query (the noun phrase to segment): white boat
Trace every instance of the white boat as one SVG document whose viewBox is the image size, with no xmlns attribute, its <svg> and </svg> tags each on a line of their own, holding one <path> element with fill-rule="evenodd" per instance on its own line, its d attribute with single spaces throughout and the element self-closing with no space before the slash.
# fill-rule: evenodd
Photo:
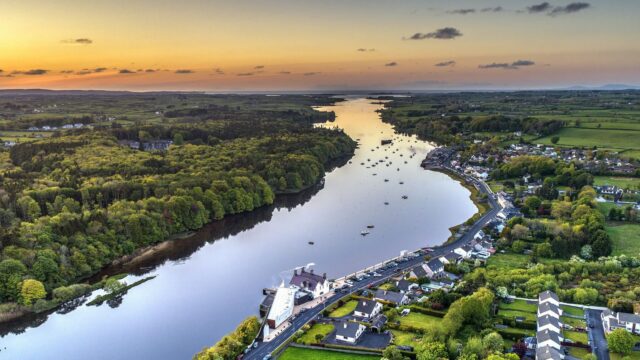
<svg viewBox="0 0 640 360">
<path fill-rule="evenodd" d="M 368 235 L 370 232 L 366 230 L 362 230 L 364 231 L 361 231 L 361 235 L 364 236 Z"/>
</svg>

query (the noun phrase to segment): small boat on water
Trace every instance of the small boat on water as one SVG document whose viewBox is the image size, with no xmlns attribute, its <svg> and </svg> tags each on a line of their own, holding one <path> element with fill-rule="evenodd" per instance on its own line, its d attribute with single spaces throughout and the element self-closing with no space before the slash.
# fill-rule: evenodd
<svg viewBox="0 0 640 360">
<path fill-rule="evenodd" d="M 407 195 L 403 195 L 402 198 L 403 199 L 408 199 L 408 196 Z"/>
<path fill-rule="evenodd" d="M 376 226 L 372 225 L 368 225 L 367 227 L 368 229 L 372 229 Z"/>
<path fill-rule="evenodd" d="M 310 245 L 314 245 L 314 242 L 313 241 L 309 241 L 308 244 Z"/>
<path fill-rule="evenodd" d="M 402 181 L 400 181 L 399 184 L 402 185 L 405 183 Z"/>
<path fill-rule="evenodd" d="M 365 236 L 369 234 L 370 232 L 366 230 L 364 230 L 360 232 L 361 236 Z"/>
<path fill-rule="evenodd" d="M 384 179 L 384 182 L 388 182 L 389 180 L 388 179 Z"/>
<path fill-rule="evenodd" d="M 384 202 L 385 205 L 389 205 L 389 202 Z"/>
</svg>

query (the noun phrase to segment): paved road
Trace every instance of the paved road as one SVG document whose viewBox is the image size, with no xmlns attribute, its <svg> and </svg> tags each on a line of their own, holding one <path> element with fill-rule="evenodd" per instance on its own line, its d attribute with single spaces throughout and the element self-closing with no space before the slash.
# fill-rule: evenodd
<svg viewBox="0 0 640 360">
<path fill-rule="evenodd" d="M 371 277 L 355 283 L 347 292 L 343 293 L 339 292 L 330 297 L 323 303 L 300 314 L 293 320 L 291 325 L 284 330 L 275 338 L 268 342 L 260 342 L 257 347 L 245 355 L 244 360 L 258 360 L 263 359 L 281 345 L 299 329 L 313 319 L 319 316 L 325 308 L 335 303 L 345 296 L 376 285 L 380 285 L 401 272 L 410 269 L 424 261 L 423 257 L 420 256 L 402 263 L 385 271 L 377 270 L 381 277 Z M 488 199 L 491 209 L 470 227 L 464 235 L 452 242 L 448 244 L 436 247 L 429 255 L 433 257 L 443 255 L 454 249 L 471 241 L 476 233 L 484 227 L 489 221 L 493 219 L 502 208 L 493 196 L 491 189 L 484 183 L 471 177 L 465 177 L 468 181 L 478 186 L 480 191 L 488 195 Z"/>
<path fill-rule="evenodd" d="M 604 332 L 603 325 L 601 319 L 601 310 L 595 309 L 586 309 L 587 322 L 593 326 L 589 332 L 589 339 L 591 342 L 593 352 L 599 360 L 609 360 L 609 356 L 608 347 Z"/>
</svg>

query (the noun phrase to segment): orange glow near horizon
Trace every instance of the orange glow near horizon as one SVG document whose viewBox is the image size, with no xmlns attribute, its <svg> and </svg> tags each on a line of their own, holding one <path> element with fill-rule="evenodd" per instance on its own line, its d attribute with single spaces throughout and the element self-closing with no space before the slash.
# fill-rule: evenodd
<svg viewBox="0 0 640 360">
<path fill-rule="evenodd" d="M 247 0 L 233 2 L 194 0 L 180 2 L 164 0 L 104 1 L 81 1 L 7 0 L 0 3 L 0 13 L 4 14 L 0 29 L 0 88 L 105 89 L 134 90 L 210 90 L 214 91 L 261 90 L 500 88 L 538 88 L 581 84 L 640 83 L 640 26 L 635 16 L 640 9 L 640 3 L 632 1 L 590 1 L 590 7 L 582 11 L 554 16 L 527 13 L 525 9 L 533 3 L 519 0 L 501 4 L 485 1 L 426 1 L 410 0 L 399 2 L 381 0 L 325 1 Z M 445 28 L 456 28 L 462 35 L 449 39 L 426 38 L 422 40 L 405 40 L 416 33 L 426 34 Z M 451 13 L 458 8 L 473 8 L 476 12 L 466 15 Z M 528 60 L 531 65 L 509 66 L 519 60 Z M 499 5 L 502 11 L 481 11 Z M 456 65 L 434 65 L 454 60 Z"/>
</svg>

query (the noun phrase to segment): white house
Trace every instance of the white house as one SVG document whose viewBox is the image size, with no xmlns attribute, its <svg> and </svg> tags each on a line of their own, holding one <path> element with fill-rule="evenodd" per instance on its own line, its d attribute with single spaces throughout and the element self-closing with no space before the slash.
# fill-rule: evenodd
<svg viewBox="0 0 640 360">
<path fill-rule="evenodd" d="M 559 307 L 560 305 L 558 295 L 553 292 L 548 290 L 539 294 L 538 299 L 538 303 L 540 304 L 547 303 L 547 302 Z"/>
<path fill-rule="evenodd" d="M 419 284 L 403 279 L 400 280 L 396 282 L 396 286 L 399 290 L 402 293 L 406 293 L 419 288 Z"/>
<path fill-rule="evenodd" d="M 357 305 L 354 311 L 353 315 L 357 317 L 361 317 L 367 319 L 371 319 L 380 313 L 383 307 L 381 303 L 376 301 L 366 299 L 368 300 L 360 300 Z"/>
<path fill-rule="evenodd" d="M 561 347 L 562 337 L 557 333 L 552 331 L 546 330 L 541 330 L 543 331 L 538 331 L 536 336 L 537 340 L 537 348 L 548 346 L 559 350 Z"/>
<path fill-rule="evenodd" d="M 342 341 L 351 344 L 355 344 L 365 330 L 365 326 L 359 323 L 347 321 L 336 325 L 336 340 Z"/>
<path fill-rule="evenodd" d="M 444 264 L 437 258 L 435 258 L 430 260 L 425 264 L 424 268 L 427 273 L 428 277 L 433 278 L 440 276 L 444 273 Z"/>
<path fill-rule="evenodd" d="M 322 295 L 327 294 L 330 290 L 330 286 L 329 282 L 326 277 L 326 273 L 321 276 L 316 274 L 311 269 L 308 273 L 303 267 L 298 274 L 298 270 L 294 270 L 294 274 L 289 284 L 300 290 L 309 292 L 314 298 L 316 298 Z"/>
<path fill-rule="evenodd" d="M 462 256 L 459 254 L 453 251 L 452 251 L 438 258 L 444 264 L 457 264 L 462 260 Z"/>
<path fill-rule="evenodd" d="M 608 333 L 618 328 L 622 328 L 631 333 L 636 334 L 640 334 L 640 316 L 634 314 L 619 312 L 614 312 L 607 309 L 602 312 L 601 316 L 605 332 Z"/>
<path fill-rule="evenodd" d="M 556 318 L 551 316 L 545 315 L 537 318 L 537 330 L 542 331 L 547 330 L 555 332 L 559 334 L 562 330 L 562 323 Z"/>
<path fill-rule="evenodd" d="M 562 314 L 562 309 L 559 307 L 555 305 L 550 302 L 544 302 L 546 303 L 539 304 L 538 309 L 537 316 L 539 317 L 550 316 L 559 319 Z"/>
<path fill-rule="evenodd" d="M 280 286 L 276 291 L 273 302 L 267 317 L 267 323 L 271 329 L 275 329 L 288 319 L 293 314 L 294 304 L 294 298 L 297 288 Z"/>
<path fill-rule="evenodd" d="M 550 346 L 545 346 L 541 347 L 536 348 L 536 360 L 561 360 L 565 358 L 565 356 L 562 352 L 557 349 Z"/>
<path fill-rule="evenodd" d="M 396 305 L 403 305 L 407 303 L 407 296 L 402 293 L 378 289 L 374 294 L 373 299 L 389 303 Z"/>
<path fill-rule="evenodd" d="M 473 248 L 469 245 L 465 245 L 461 247 L 459 247 L 453 250 L 456 254 L 458 254 L 464 258 L 464 259 L 468 259 L 471 255 L 471 253 L 473 250 Z"/>
</svg>

